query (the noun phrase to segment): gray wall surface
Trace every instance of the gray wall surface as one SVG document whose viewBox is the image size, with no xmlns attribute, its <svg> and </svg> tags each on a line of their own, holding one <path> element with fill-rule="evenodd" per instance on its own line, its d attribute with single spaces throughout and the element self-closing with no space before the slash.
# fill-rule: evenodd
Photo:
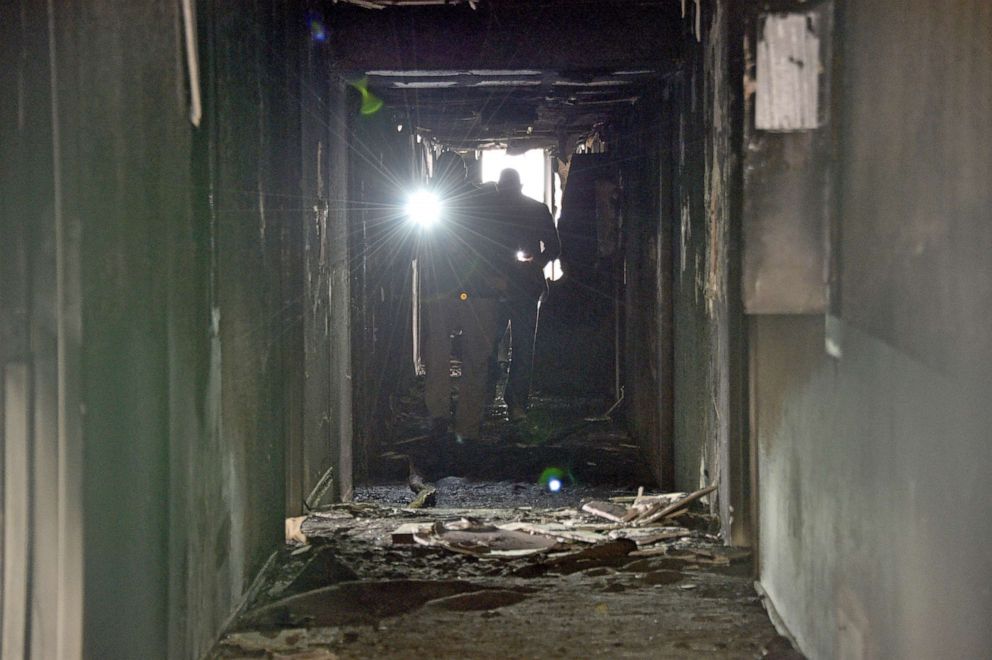
<svg viewBox="0 0 992 660">
<path fill-rule="evenodd" d="M 672 264 L 672 232 L 676 216 L 671 181 L 677 147 L 672 140 L 673 122 L 664 120 L 669 103 L 662 103 L 660 92 L 639 102 L 616 146 L 619 162 L 624 228 L 623 251 L 627 275 L 624 291 L 624 395 L 627 406 L 628 428 L 640 444 L 659 486 L 674 489 L 673 421 Z"/>
<path fill-rule="evenodd" d="M 988 391 L 978 392 L 932 370 L 898 350 L 850 326 L 844 328 L 844 356 L 838 362 L 824 354 L 822 316 L 769 316 L 755 318 L 751 339 L 755 354 L 756 433 L 758 438 L 760 545 L 760 581 L 803 651 L 812 658 L 858 657 L 987 657 L 992 647 L 988 618 L 992 603 L 989 587 L 992 570 L 987 548 L 992 535 L 987 478 L 992 472 L 989 445 Z"/>
<path fill-rule="evenodd" d="M 988 657 L 992 650 L 989 543 L 992 539 L 988 477 L 992 470 L 989 402 L 992 398 L 992 257 L 992 7 L 976 0 L 943 5 L 923 1 L 849 4 L 837 23 L 843 96 L 835 101 L 840 143 L 836 249 L 840 249 L 840 299 L 833 302 L 840 318 L 842 358 L 824 354 L 824 316 L 756 317 L 752 320 L 753 428 L 759 466 L 760 579 L 803 651 L 812 657 Z"/>
<path fill-rule="evenodd" d="M 287 502 L 286 464 L 288 445 L 302 452 L 304 221 L 315 200 L 302 191 L 303 164 L 330 142 L 322 85 L 328 86 L 319 43 L 310 42 L 305 10 L 295 3 L 198 2 L 198 50 L 204 111 L 199 128 L 190 123 L 190 81 L 180 4 L 147 1 L 2 5 L 3 102 L 0 106 L 2 180 L 0 214 L 3 398 L 15 405 L 5 413 L 4 446 L 31 443 L 16 459 L 35 474 L 33 489 L 18 480 L 10 511 L 32 511 L 35 540 L 26 546 L 3 539 L 4 556 L 27 568 L 30 592 L 4 613 L 4 642 L 15 658 L 21 646 L 33 657 L 196 657 L 206 651 L 282 538 Z M 34 429 L 13 422 L 35 413 Z M 331 464 L 328 458 L 312 454 L 311 464 Z M 311 173 L 328 184 L 327 167 Z M 304 115 L 317 127 L 304 135 Z M 312 451 L 330 454 L 330 440 Z"/>
<path fill-rule="evenodd" d="M 713 512 L 721 515 L 724 536 L 729 540 L 742 515 L 732 513 L 731 504 L 746 485 L 738 451 L 744 446 L 742 391 L 741 333 L 737 327 L 741 314 L 737 271 L 739 231 L 732 220 L 738 183 L 738 163 L 733 143 L 739 111 L 730 84 L 741 75 L 735 57 L 739 19 L 731 2 L 703 3 L 699 35 L 687 17 L 683 39 L 684 70 L 671 83 L 670 90 L 675 116 L 675 165 L 671 184 L 676 198 L 674 204 L 672 297 L 674 353 L 674 487 L 679 490 L 692 490 L 718 482 L 719 490 L 708 499 Z"/>
</svg>

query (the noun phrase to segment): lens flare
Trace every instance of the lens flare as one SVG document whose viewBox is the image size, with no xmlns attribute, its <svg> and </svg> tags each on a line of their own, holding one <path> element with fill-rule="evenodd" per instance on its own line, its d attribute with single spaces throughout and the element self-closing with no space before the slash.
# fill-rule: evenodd
<svg viewBox="0 0 992 660">
<path fill-rule="evenodd" d="M 574 483 L 574 479 L 562 469 L 557 467 L 548 467 L 543 470 L 539 478 L 539 484 L 553 493 L 559 492 L 565 484 L 565 479 L 568 478 L 570 482 Z"/>
<path fill-rule="evenodd" d="M 360 111 L 362 115 L 370 115 L 374 114 L 382 108 L 383 104 L 383 100 L 376 96 L 373 92 L 368 89 L 368 81 L 366 77 L 359 80 L 348 83 L 353 87 L 361 94 L 362 100 Z"/>
<path fill-rule="evenodd" d="M 405 213 L 410 220 L 419 226 L 425 229 L 429 229 L 439 221 L 441 213 L 441 206 L 440 201 L 437 196 L 427 191 L 419 191 L 412 194 L 407 201 L 405 208 Z"/>
<path fill-rule="evenodd" d="M 328 41 L 328 32 L 325 24 L 322 19 L 321 15 L 315 12 L 310 12 L 307 19 L 311 37 L 314 41 L 322 43 Z"/>
</svg>

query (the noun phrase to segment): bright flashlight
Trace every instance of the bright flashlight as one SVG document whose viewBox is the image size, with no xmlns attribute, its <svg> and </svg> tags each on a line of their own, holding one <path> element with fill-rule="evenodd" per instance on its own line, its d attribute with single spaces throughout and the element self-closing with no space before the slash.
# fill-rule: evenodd
<svg viewBox="0 0 992 660">
<path fill-rule="evenodd" d="M 557 478 L 551 478 L 548 482 L 547 486 L 550 492 L 557 492 L 561 490 L 562 482 Z"/>
<path fill-rule="evenodd" d="M 423 228 L 430 228 L 440 220 L 441 204 L 437 196 L 427 191 L 418 191 L 410 196 L 405 207 L 405 212 L 408 218 L 416 224 Z"/>
<path fill-rule="evenodd" d="M 516 257 L 517 261 L 522 262 L 529 262 L 533 260 L 532 256 L 521 250 L 516 252 Z"/>
</svg>

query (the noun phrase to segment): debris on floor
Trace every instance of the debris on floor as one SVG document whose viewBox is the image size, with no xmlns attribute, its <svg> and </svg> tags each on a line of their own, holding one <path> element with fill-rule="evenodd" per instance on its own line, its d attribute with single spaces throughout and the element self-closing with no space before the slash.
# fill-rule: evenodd
<svg viewBox="0 0 992 660">
<path fill-rule="evenodd" d="M 715 658 L 757 657 L 764 643 L 776 634 L 751 586 L 747 550 L 722 546 L 706 513 L 692 512 L 691 494 L 641 494 L 637 496 L 599 497 L 564 507 L 452 508 L 415 509 L 364 502 L 330 505 L 307 516 L 277 562 L 279 567 L 211 653 L 212 658 L 513 657 L 559 657 L 578 654 L 566 641 L 582 630 L 582 656 L 681 657 L 703 651 Z M 645 525 L 622 521 L 629 511 L 639 511 L 639 520 L 675 506 L 671 516 Z M 644 634 L 619 633 L 624 630 L 642 630 Z M 602 517 L 604 510 L 621 521 Z M 486 621 L 481 628 L 470 617 Z"/>
<path fill-rule="evenodd" d="M 557 543 L 554 539 L 487 524 L 480 521 L 462 518 L 451 522 L 438 521 L 425 530 L 421 530 L 413 534 L 413 541 L 421 545 L 440 547 L 453 552 L 489 557 L 523 557 L 545 552 L 555 547 Z"/>
<path fill-rule="evenodd" d="M 409 469 L 408 484 L 412 492 L 416 495 L 413 501 L 410 503 L 409 508 L 416 509 L 435 506 L 437 501 L 437 490 L 435 486 L 425 481 L 419 470 L 416 467 L 412 459 L 408 459 L 409 463 Z"/>
<path fill-rule="evenodd" d="M 286 520 L 286 544 L 208 658 L 477 658 L 510 657 L 755 658 L 776 634 L 753 587 L 748 549 L 723 546 L 719 523 L 702 500 L 716 489 L 712 486 L 689 493 L 646 493 L 640 484 L 650 483 L 635 443 L 607 417 L 577 424 L 575 405 L 548 400 L 510 433 L 490 420 L 477 445 L 445 444 L 423 432 L 427 420 L 398 413 L 396 422 L 410 427 L 386 441 L 372 464 L 382 480 L 356 488 L 352 502 L 323 506 L 301 518 Z M 601 403 L 588 402 L 589 411 L 606 409 Z"/>
</svg>

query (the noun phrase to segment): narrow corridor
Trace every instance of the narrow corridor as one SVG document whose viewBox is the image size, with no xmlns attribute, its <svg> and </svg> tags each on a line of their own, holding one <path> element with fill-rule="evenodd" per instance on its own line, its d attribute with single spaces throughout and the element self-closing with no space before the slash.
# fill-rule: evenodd
<svg viewBox="0 0 992 660">
<path fill-rule="evenodd" d="M 992 658 L 992 330 L 992 2 L 982 0 L 0 0 L 0 658 L 12 660 L 395 657 L 789 657 L 852 660 Z M 483 364 L 506 316 L 516 324 L 494 361 L 512 366 L 513 332 L 535 339 L 531 410 L 522 377 L 477 429 Z M 461 413 L 447 420 L 441 375 L 448 335 L 470 375 Z"/>
</svg>

